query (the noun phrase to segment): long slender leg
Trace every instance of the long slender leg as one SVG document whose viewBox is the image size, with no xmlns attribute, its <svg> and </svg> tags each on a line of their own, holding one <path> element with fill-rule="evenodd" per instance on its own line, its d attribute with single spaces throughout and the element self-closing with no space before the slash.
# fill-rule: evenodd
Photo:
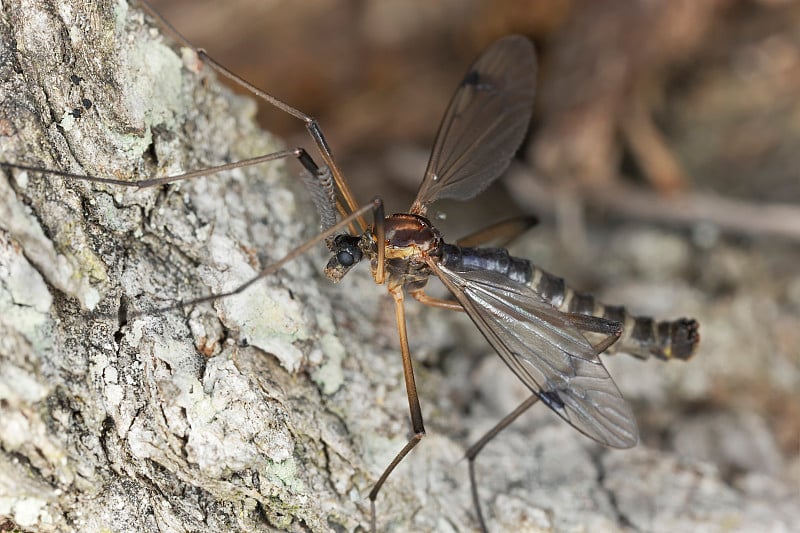
<svg viewBox="0 0 800 533">
<path fill-rule="evenodd" d="M 212 174 L 217 172 L 250 166 L 287 157 L 295 157 L 314 176 L 321 180 L 330 172 L 335 188 L 342 200 L 334 202 L 331 208 L 337 211 L 342 217 L 346 217 L 358 207 L 353 195 L 346 183 L 340 170 L 336 164 L 329 146 L 316 120 L 272 96 L 253 86 L 228 70 L 208 55 L 205 51 L 194 46 L 185 38 L 145 0 L 140 0 L 141 7 L 174 36 L 181 44 L 194 50 L 202 60 L 217 72 L 235 82 L 275 107 L 303 121 L 325 162 L 326 168 L 322 172 L 311 157 L 301 148 L 297 148 L 254 157 L 235 162 L 171 176 L 132 181 L 105 176 L 90 176 L 55 170 L 45 170 L 50 175 L 93 182 L 140 188 L 151 187 Z M 46 172 L 38 167 L 20 164 L 0 162 L 0 167 L 39 172 Z M 353 220 L 359 225 L 362 231 L 367 227 L 363 217 L 357 217 Z M 351 221 L 350 232 L 355 231 Z"/>
<path fill-rule="evenodd" d="M 599 354 L 610 348 L 613 344 L 619 340 L 623 332 L 623 326 L 620 322 L 600 317 L 578 313 L 564 313 L 569 317 L 572 324 L 584 331 L 602 334 L 606 335 L 604 339 L 594 346 L 595 350 Z"/>
<path fill-rule="evenodd" d="M 425 434 L 423 420 L 416 387 L 408 343 L 404 310 L 404 299 L 402 287 L 390 288 L 390 294 L 394 297 L 397 324 L 399 335 L 405 383 L 408 398 L 413 434 L 408 442 L 389 464 L 373 487 L 369 494 L 371 505 L 371 531 L 376 532 L 376 520 L 375 501 L 379 492 L 387 478 L 395 468 L 405 457 L 421 440 Z"/>
<path fill-rule="evenodd" d="M 296 157 L 300 163 L 311 173 L 316 175 L 319 171 L 318 167 L 303 148 L 293 149 L 276 152 L 221 165 L 175 175 L 141 180 L 125 180 L 104 176 L 84 175 L 58 170 L 54 170 L 14 163 L 0 162 L 0 167 L 43 173 L 55 176 L 91 182 L 115 185 L 142 189 L 205 176 L 219 172 L 226 171 L 290 157 Z"/>
<path fill-rule="evenodd" d="M 495 245 L 499 247 L 504 247 L 523 233 L 540 222 L 536 216 L 522 216 L 508 219 L 496 223 L 472 233 L 457 240 L 455 244 L 461 247 L 472 247 L 484 245 L 491 241 Z"/>
<path fill-rule="evenodd" d="M 222 75 L 248 90 L 253 94 L 280 109 L 303 121 L 307 130 L 316 144 L 323 159 L 332 172 L 336 185 L 347 207 L 351 212 L 357 206 L 355 198 L 345 180 L 341 171 L 336 163 L 330 148 L 318 123 L 315 119 L 286 104 L 254 86 L 242 78 L 230 71 L 208 55 L 204 50 L 195 48 L 198 55 L 208 65 Z M 362 230 L 366 228 L 366 224 L 362 218 L 358 223 L 362 226 Z"/>
<path fill-rule="evenodd" d="M 321 232 L 304 243 L 290 251 L 286 256 L 262 270 L 255 276 L 232 290 L 185 301 L 172 305 L 149 311 L 140 313 L 138 315 L 147 314 L 155 314 L 219 299 L 241 293 L 257 281 L 280 270 L 284 265 L 307 251 L 315 245 L 336 232 L 341 230 L 358 217 L 362 217 L 371 210 L 374 214 L 383 212 L 383 204 L 381 198 L 375 198 L 372 202 L 357 209 L 352 213 L 333 226 Z M 405 329 L 400 337 L 404 339 Z M 131 316 L 137 316 L 138 313 L 131 313 Z M 406 344 L 405 353 L 409 350 Z"/>
<path fill-rule="evenodd" d="M 441 299 L 429 296 L 424 291 L 424 289 L 418 289 L 420 290 L 410 291 L 411 296 L 421 303 L 430 306 L 456 311 L 464 311 L 463 307 L 457 301 Z"/>
<path fill-rule="evenodd" d="M 539 400 L 537 395 L 533 394 L 524 401 L 516 408 L 493 427 L 468 449 L 465 455 L 468 460 L 472 498 L 478 521 L 483 532 L 488 531 L 482 514 L 474 468 L 475 459 L 480 452 L 489 442 Z M 593 345 L 597 354 L 604 352 L 618 340 L 622 333 L 622 325 L 618 322 L 599 317 L 574 313 L 566 313 L 573 324 L 582 330 L 606 335 L 598 344 Z"/>
<path fill-rule="evenodd" d="M 357 203 L 333 157 L 331 150 L 317 121 L 304 113 L 256 87 L 226 68 L 211 57 L 204 49 L 196 47 L 184 37 L 145 0 L 138 0 L 144 9 L 165 28 L 169 30 L 181 44 L 195 51 L 200 59 L 218 73 L 244 88 L 267 103 L 304 122 L 306 128 L 317 146 L 321 156 L 332 173 L 334 180 L 346 207 L 352 213 L 357 207 Z M 356 218 L 363 231 L 367 226 L 363 217 Z"/>
<path fill-rule="evenodd" d="M 245 167 L 289 157 L 296 157 L 309 173 L 301 176 L 303 182 L 309 190 L 322 223 L 323 229 L 327 229 L 336 223 L 336 216 L 337 206 L 330 193 L 330 173 L 325 169 L 321 170 L 303 148 L 296 148 L 291 150 L 285 150 L 199 170 L 168 176 L 138 180 L 124 180 L 107 176 L 85 175 L 53 169 L 49 169 L 14 163 L 0 162 L 0 168 L 4 168 L 43 173 L 53 176 L 70 179 L 142 189 L 205 176 L 224 171 Z M 355 231 L 352 217 L 348 230 Z M 337 209 L 346 217 L 348 212 L 343 209 Z"/>
<path fill-rule="evenodd" d="M 474 467 L 475 460 L 477 456 L 487 443 L 508 426 L 539 400 L 538 396 L 534 394 L 530 396 L 486 433 L 466 451 L 465 457 L 468 459 L 470 482 L 473 501 L 478 521 L 482 531 L 486 532 L 487 530 L 481 509 L 480 501 L 478 495 Z"/>
</svg>

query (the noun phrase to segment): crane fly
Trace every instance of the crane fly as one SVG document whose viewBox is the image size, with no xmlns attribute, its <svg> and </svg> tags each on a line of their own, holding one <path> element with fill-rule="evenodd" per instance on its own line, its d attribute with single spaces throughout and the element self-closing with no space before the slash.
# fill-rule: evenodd
<svg viewBox="0 0 800 533">
<path fill-rule="evenodd" d="M 634 415 L 598 356 L 605 351 L 624 351 L 640 358 L 689 359 L 699 343 L 698 324 L 693 320 L 658 321 L 629 315 L 623 307 L 603 306 L 590 295 L 572 290 L 560 278 L 535 267 L 528 260 L 511 256 L 504 248 L 479 247 L 493 236 L 518 233 L 531 224 L 512 219 L 450 244 L 425 216 L 430 206 L 439 199 L 467 200 L 475 197 L 505 171 L 527 132 L 535 93 L 536 61 L 533 45 L 526 37 L 515 35 L 500 39 L 483 52 L 462 79 L 444 115 L 423 179 L 409 212 L 385 216 L 380 198 L 360 207 L 342 175 L 317 121 L 244 81 L 185 40 L 164 19 L 145 3 L 144 7 L 214 70 L 250 90 L 253 94 L 304 122 L 325 164 L 320 165 L 301 147 L 180 175 L 134 181 L 98 176 L 87 176 L 11 163 L 0 163 L 4 167 L 44 172 L 61 177 L 140 188 L 156 186 L 287 157 L 296 157 L 305 169 L 304 177 L 321 219 L 322 231 L 236 289 L 182 302 L 173 308 L 213 300 L 241 292 L 324 240 L 332 255 L 323 272 L 331 281 L 338 282 L 359 262 L 367 260 L 375 283 L 385 285 L 393 298 L 413 435 L 382 473 L 369 493 L 372 531 L 376 530 L 376 498 L 390 474 L 426 434 L 407 339 L 404 303 L 406 293 L 425 305 L 465 312 L 508 367 L 529 388 L 532 395 L 467 450 L 472 496 L 480 528 L 486 529 L 477 492 L 474 461 L 484 445 L 539 400 L 569 424 L 598 443 L 615 448 L 629 448 L 639 441 Z M 424 290 L 431 275 L 439 279 L 455 299 L 440 299 L 428 295 Z M 364 218 L 371 213 L 374 221 L 369 225 Z"/>
<path fill-rule="evenodd" d="M 699 339 L 697 322 L 686 318 L 666 323 L 629 315 L 623 308 L 599 305 L 591 295 L 576 292 L 566 286 L 563 280 L 531 265 L 530 261 L 511 256 L 505 249 L 469 247 L 448 243 L 425 216 L 429 206 L 438 199 L 467 200 L 477 195 L 504 172 L 527 131 L 533 103 L 536 63 L 533 45 L 523 36 L 509 36 L 494 43 L 476 60 L 460 84 L 444 116 L 422 182 L 409 211 L 384 217 L 379 203 L 374 224 L 360 235 L 341 234 L 334 237 L 331 249 L 334 254 L 325 270 L 328 277 L 337 282 L 359 261 L 368 259 L 376 283 L 385 283 L 395 303 L 412 424 L 414 435 L 388 466 L 369 495 L 373 505 L 379 489 L 394 468 L 425 434 L 407 342 L 403 303 L 405 291 L 423 304 L 465 312 L 515 375 L 531 390 L 532 395 L 467 451 L 474 503 L 481 528 L 486 529 L 480 508 L 474 473 L 474 459 L 485 444 L 539 399 L 568 423 L 599 443 L 616 448 L 630 448 L 639 441 L 635 417 L 598 356 L 613 346 L 636 356 L 687 359 L 693 354 Z M 423 289 L 431 275 L 437 276 L 456 300 L 442 300 L 428 296 Z M 585 337 L 587 332 L 603 335 L 601 342 L 593 344 Z"/>
</svg>

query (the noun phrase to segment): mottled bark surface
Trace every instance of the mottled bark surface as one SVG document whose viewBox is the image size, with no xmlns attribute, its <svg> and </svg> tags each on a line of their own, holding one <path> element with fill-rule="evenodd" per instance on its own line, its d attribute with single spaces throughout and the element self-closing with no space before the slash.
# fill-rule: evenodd
<svg viewBox="0 0 800 533">
<path fill-rule="evenodd" d="M 310 203 L 292 178 L 297 168 L 273 165 L 147 190 L 102 186 L 22 172 L 0 173 L 0 514 L 21 529 L 41 531 L 269 531 L 350 531 L 368 527 L 368 491 L 384 467 L 407 440 L 408 418 L 391 305 L 363 268 L 332 289 L 319 279 L 322 254 L 300 259 L 240 296 L 189 309 L 152 313 L 154 308 L 233 287 L 310 235 L 315 225 Z M 251 124 L 255 106 L 222 90 L 190 51 L 178 49 L 151 27 L 137 8 L 123 2 L 14 2 L 3 2 L 0 17 L 0 155 L 4 161 L 128 179 L 171 174 L 274 151 L 279 144 Z M 733 528 L 778 529 L 794 513 L 790 488 L 772 480 L 731 488 L 711 466 L 643 446 L 627 452 L 602 450 L 543 409 L 535 409 L 488 448 L 477 465 L 485 507 L 492 530 L 674 530 Z M 409 304 L 409 327 L 428 436 L 389 480 L 378 499 L 378 530 L 467 531 L 475 529 L 463 450 L 526 394 L 496 357 L 479 358 L 490 350 L 464 317 Z M 613 372 L 629 373 L 634 396 L 657 403 L 688 392 L 680 387 L 685 368 L 617 359 Z M 660 312 L 674 316 L 686 300 L 666 297 Z M 661 376 L 636 391 L 636 374 Z"/>
<path fill-rule="evenodd" d="M 322 530 L 337 522 L 350 529 L 363 520 L 364 500 L 347 496 L 366 470 L 342 420 L 324 404 L 342 386 L 344 349 L 335 334 L 329 305 L 319 295 L 311 268 L 304 260 L 241 296 L 190 310 L 148 314 L 147 310 L 233 286 L 256 272 L 262 259 L 279 257 L 300 240 L 309 217 L 299 210 L 284 169 L 273 166 L 167 187 L 137 191 L 16 172 L 3 183 L 3 429 L 4 515 L 32 529 L 116 531 L 285 528 Z M 253 103 L 221 94 L 193 55 L 170 47 L 144 20 L 143 13 L 123 2 L 24 2 L 3 5 L 3 159 L 46 167 L 130 179 L 178 172 L 276 150 L 277 142 L 252 127 Z"/>
</svg>

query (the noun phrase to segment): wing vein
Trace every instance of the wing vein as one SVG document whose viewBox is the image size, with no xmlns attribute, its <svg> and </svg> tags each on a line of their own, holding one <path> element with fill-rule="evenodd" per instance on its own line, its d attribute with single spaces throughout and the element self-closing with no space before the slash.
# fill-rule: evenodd
<svg viewBox="0 0 800 533">
<path fill-rule="evenodd" d="M 544 300 L 528 286 L 515 282 L 495 272 L 483 271 L 455 272 L 431 260 L 427 263 L 464 308 L 468 315 L 505 363 L 530 390 L 536 394 L 557 414 L 581 432 L 605 445 L 620 448 L 634 446 L 638 439 L 638 433 L 632 411 L 621 395 L 591 344 L 569 320 L 566 316 Z"/>
</svg>

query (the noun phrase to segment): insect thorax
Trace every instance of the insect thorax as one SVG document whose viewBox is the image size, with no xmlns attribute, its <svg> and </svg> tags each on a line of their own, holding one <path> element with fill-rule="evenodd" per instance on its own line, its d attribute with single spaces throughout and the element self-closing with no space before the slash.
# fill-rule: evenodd
<svg viewBox="0 0 800 533">
<path fill-rule="evenodd" d="M 389 286 L 404 285 L 411 289 L 423 288 L 431 272 L 425 261 L 429 257 L 439 258 L 441 254 L 442 238 L 440 232 L 424 217 L 417 215 L 403 213 L 390 215 L 384 219 L 385 231 L 385 264 Z"/>
</svg>

